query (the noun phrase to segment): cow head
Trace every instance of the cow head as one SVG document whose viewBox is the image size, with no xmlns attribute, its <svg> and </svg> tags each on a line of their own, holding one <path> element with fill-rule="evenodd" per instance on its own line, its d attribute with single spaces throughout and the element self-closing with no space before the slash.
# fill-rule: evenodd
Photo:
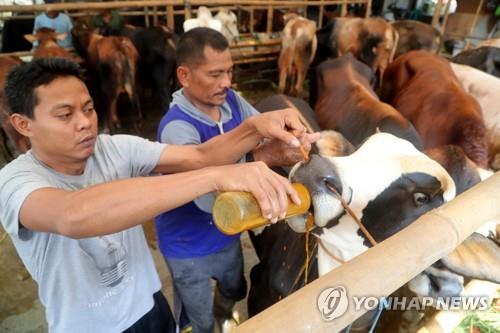
<svg viewBox="0 0 500 333">
<path fill-rule="evenodd" d="M 227 38 L 230 43 L 237 43 L 239 36 L 237 20 L 237 17 L 235 13 L 224 8 L 221 8 L 217 14 L 214 18 L 220 21 L 222 26 L 221 29 L 221 33 Z"/>
<path fill-rule="evenodd" d="M 30 42 L 34 43 L 32 42 L 38 41 L 41 45 L 50 42 L 56 43 L 58 40 L 61 41 L 65 39 L 67 35 L 67 33 L 59 33 L 59 34 L 53 29 L 45 27 L 40 27 L 42 28 L 38 29 L 34 35 L 30 34 L 28 34 L 24 35 L 24 38 Z"/>
<path fill-rule="evenodd" d="M 316 228 L 314 232 L 318 235 L 325 249 L 318 247 L 318 268 L 321 276 L 339 265 L 338 261 L 332 259 L 330 254 L 345 261 L 355 257 L 369 248 L 370 244 L 350 215 L 346 214 L 338 198 L 331 190 L 332 187 L 340 194 L 376 241 L 380 242 L 401 230 L 425 213 L 454 198 L 456 190 L 454 181 L 442 166 L 418 150 L 408 142 L 386 133 L 379 133 L 370 137 L 359 149 L 349 156 L 333 157 L 312 156 L 309 162 L 303 162 L 295 166 L 290 175 L 291 181 L 303 183 L 311 193 Z M 500 251 L 490 242 L 481 244 L 474 239 L 464 255 L 456 255 L 454 260 L 445 257 L 410 283 L 410 288 L 420 295 L 439 296 L 457 294 L 461 291 L 463 279 L 459 274 L 464 274 L 475 277 L 484 277 L 494 281 L 500 281 L 500 268 L 496 272 L 483 268 L 479 275 L 477 261 L 469 263 L 463 258 L 469 258 L 480 248 L 486 255 L 486 266 L 495 265 L 500 267 Z M 289 218 L 289 225 L 295 230 L 301 232 L 305 231 L 305 217 Z"/>
</svg>

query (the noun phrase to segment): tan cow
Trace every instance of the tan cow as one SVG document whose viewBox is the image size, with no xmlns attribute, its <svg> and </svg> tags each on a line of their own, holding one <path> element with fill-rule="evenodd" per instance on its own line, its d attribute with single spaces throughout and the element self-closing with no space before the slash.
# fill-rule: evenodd
<svg viewBox="0 0 500 333">
<path fill-rule="evenodd" d="M 280 78 L 279 81 L 279 91 L 282 93 L 292 94 L 296 96 L 301 96 L 303 83 L 309 67 L 313 59 L 317 49 L 316 26 L 315 22 L 304 18 L 293 13 L 287 14 L 285 19 L 287 22 L 282 34 L 282 46 L 279 61 Z M 290 79 L 289 86 L 294 88 L 286 89 L 287 77 Z"/>
<path fill-rule="evenodd" d="M 33 58 L 62 57 L 79 63 L 83 62 L 82 59 L 74 55 L 67 50 L 59 46 L 57 43 L 58 40 L 65 40 L 67 33 L 58 33 L 54 30 L 46 27 L 42 27 L 33 35 L 30 34 L 24 35 L 24 38 L 30 42 L 38 41 L 39 44 L 33 55 Z"/>
<path fill-rule="evenodd" d="M 398 33 L 392 25 L 380 18 L 335 18 L 317 33 L 318 39 L 322 52 L 326 52 L 330 54 L 319 55 L 321 62 L 321 57 L 338 57 L 350 52 L 359 60 L 371 67 L 373 71 L 379 74 L 379 78 L 382 78 L 385 70 L 394 57 L 399 39 Z"/>
</svg>

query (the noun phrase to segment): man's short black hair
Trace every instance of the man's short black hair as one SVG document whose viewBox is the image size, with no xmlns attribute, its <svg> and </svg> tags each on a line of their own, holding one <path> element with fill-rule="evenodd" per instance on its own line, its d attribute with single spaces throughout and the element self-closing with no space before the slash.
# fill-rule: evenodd
<svg viewBox="0 0 500 333">
<path fill-rule="evenodd" d="M 185 66 L 196 66 L 205 62 L 204 53 L 205 46 L 209 46 L 213 49 L 220 52 L 227 50 L 229 46 L 227 38 L 218 31 L 208 28 L 196 28 L 191 30 L 190 30 L 181 36 L 176 51 L 176 60 L 178 65 Z"/>
<path fill-rule="evenodd" d="M 24 115 L 30 118 L 34 118 L 34 109 L 38 103 L 38 99 L 35 90 L 38 86 L 47 85 L 59 77 L 72 76 L 82 80 L 81 70 L 78 64 L 67 59 L 61 58 L 40 58 L 28 63 L 23 64 L 16 67 L 10 72 L 7 78 L 5 88 L 5 93 L 11 114 L 16 113 Z"/>
</svg>

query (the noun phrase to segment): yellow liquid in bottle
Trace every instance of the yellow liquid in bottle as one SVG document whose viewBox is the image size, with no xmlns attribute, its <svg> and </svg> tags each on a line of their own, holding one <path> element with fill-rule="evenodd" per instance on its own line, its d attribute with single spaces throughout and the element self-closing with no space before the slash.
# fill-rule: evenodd
<svg viewBox="0 0 500 333">
<path fill-rule="evenodd" d="M 225 234 L 232 235 L 251 229 L 265 225 L 270 224 L 269 220 L 262 216 L 260 207 L 256 199 L 251 193 L 245 192 L 227 192 L 220 194 L 216 199 L 212 211 L 214 221 L 219 230 Z M 307 189 L 304 185 L 297 183 L 291 184 L 297 192 L 301 201 L 300 205 L 294 204 L 289 197 L 286 218 L 304 214 L 308 211 L 311 203 L 310 195 Z"/>
</svg>

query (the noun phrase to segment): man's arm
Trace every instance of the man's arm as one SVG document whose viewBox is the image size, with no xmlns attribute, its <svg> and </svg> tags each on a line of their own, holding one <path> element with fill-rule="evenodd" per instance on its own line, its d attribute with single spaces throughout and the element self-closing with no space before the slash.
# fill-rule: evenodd
<svg viewBox="0 0 500 333">
<path fill-rule="evenodd" d="M 69 191 L 52 188 L 44 188 L 36 190 L 27 196 L 19 212 L 20 223 L 26 228 L 34 231 L 58 233 L 73 238 L 79 238 L 110 234 L 141 224 L 164 212 L 182 205 L 201 195 L 215 191 L 247 191 L 253 193 L 260 205 L 264 216 L 273 221 L 283 217 L 286 212 L 288 194 L 296 203 L 300 200 L 288 181 L 270 170 L 261 162 L 209 168 L 201 170 L 164 176 L 126 179 L 92 186 L 78 191 Z"/>
<path fill-rule="evenodd" d="M 154 171 L 164 173 L 170 173 L 198 169 L 207 166 L 212 166 L 230 164 L 237 162 L 242 156 L 256 147 L 260 142 L 264 138 L 280 140 L 291 146 L 297 147 L 301 144 L 297 137 L 301 135 L 306 131 L 296 114 L 292 109 L 284 109 L 255 116 L 248 118 L 239 126 L 225 134 L 217 136 L 199 145 L 189 145 L 183 146 L 169 145 L 160 158 L 159 162 Z"/>
</svg>

